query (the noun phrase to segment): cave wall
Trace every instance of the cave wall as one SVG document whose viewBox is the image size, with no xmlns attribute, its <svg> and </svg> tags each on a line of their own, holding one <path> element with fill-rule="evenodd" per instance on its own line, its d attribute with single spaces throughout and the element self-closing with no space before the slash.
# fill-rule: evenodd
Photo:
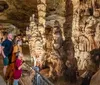
<svg viewBox="0 0 100 85">
<path fill-rule="evenodd" d="M 79 1 L 78 8 L 74 9 L 75 10 L 73 14 L 73 23 L 72 34 L 72 38 L 74 45 L 75 52 L 75 56 L 78 62 L 77 61 L 78 67 L 78 69 L 81 70 L 86 70 L 90 61 L 90 54 L 89 52 L 100 47 L 99 41 L 100 35 L 99 36 L 100 32 L 100 26 L 99 28 L 100 24 L 99 26 L 100 22 L 100 4 L 99 0 L 81 0 L 83 1 Z"/>
<path fill-rule="evenodd" d="M 63 75 L 59 73 L 62 72 L 64 72 L 67 60 L 73 61 L 75 61 L 70 63 L 75 67 L 76 63 L 74 57 L 74 46 L 71 38 L 72 36 L 72 29 L 73 13 L 73 5 L 72 1 L 68 0 L 64 1 L 65 0 L 58 0 L 60 1 L 54 0 L 56 1 L 55 3 L 53 2 L 48 2 L 48 0 L 47 1 L 45 14 L 43 9 L 45 9 L 45 8 L 41 7 L 41 10 L 37 10 L 39 11 L 37 12 L 42 14 L 38 15 L 38 18 L 34 18 L 34 14 L 31 18 L 33 19 L 31 19 L 29 28 L 27 28 L 26 33 L 28 37 L 29 35 L 29 45 L 31 53 L 31 56 L 35 57 L 35 53 L 38 47 L 41 48 L 42 46 L 40 45 L 43 45 L 43 49 L 45 50 L 45 54 L 47 54 L 43 56 L 41 61 L 45 62 L 46 59 L 46 62 L 50 62 L 56 65 L 55 67 L 50 66 L 50 71 L 49 76 L 53 75 L 52 72 L 52 68 L 56 68 L 53 70 L 56 71 L 57 75 Z M 45 42 L 44 44 L 40 44 L 42 43 L 39 41 L 43 41 L 44 38 Z M 53 5 L 54 5 L 52 10 L 49 8 Z M 43 50 L 41 50 L 41 49 L 37 51 L 40 52 L 42 51 L 43 54 Z M 43 36 L 41 35 L 42 33 L 40 32 L 44 32 Z M 41 17 L 41 16 L 45 18 L 43 20 Z M 40 59 L 41 59 L 41 54 L 40 57 L 39 55 Z M 44 27 L 44 28 L 42 27 L 43 25 Z M 60 2 L 61 4 L 58 3 Z M 43 2 L 42 4 L 44 5 Z M 46 13 L 46 18 L 45 16 Z M 50 3 L 51 5 L 50 7 Z M 40 18 L 40 22 L 39 20 Z M 49 6 L 48 4 L 49 3 Z M 37 42 L 39 43 L 36 43 Z"/>
<path fill-rule="evenodd" d="M 9 8 L 2 13 L 0 13 L 0 21 L 5 22 L 9 22 L 23 30 L 27 26 L 28 26 L 30 27 L 29 37 L 34 34 L 35 31 L 37 32 L 38 31 L 37 35 L 39 35 L 41 40 L 42 38 L 44 43 L 43 46 L 44 50 L 49 50 L 50 48 L 50 54 L 52 51 L 54 52 L 59 56 L 62 58 L 63 56 L 64 64 L 65 64 L 67 59 L 71 60 L 72 59 L 75 57 L 77 59 L 78 69 L 81 70 L 86 69 L 87 67 L 87 59 L 89 59 L 89 52 L 94 49 L 100 47 L 100 39 L 99 41 L 100 33 L 100 0 L 46 0 L 46 3 L 44 4 L 42 3 L 43 6 L 40 6 L 40 8 L 38 8 L 40 3 L 41 2 L 37 3 L 39 0 L 34 0 L 35 1 L 27 0 L 22 1 L 14 0 L 5 0 L 9 6 Z M 31 17 L 34 12 L 35 17 L 35 21 L 34 19 L 30 21 L 29 21 L 30 15 Z M 61 49 L 57 48 L 55 51 L 54 45 L 55 46 L 61 47 Z M 48 41 L 48 37 L 51 36 L 51 40 Z M 58 33 L 59 34 L 55 34 L 54 31 L 57 31 Z M 60 24 L 55 24 L 56 22 Z M 29 26 L 29 22 L 30 22 L 30 26 Z M 36 31 L 35 29 L 36 29 L 38 30 Z M 34 39 L 33 37 L 32 41 Z M 47 44 L 46 42 L 47 39 Z"/>
<path fill-rule="evenodd" d="M 61 26 L 60 28 L 62 33 L 61 38 L 62 36 L 63 46 L 64 44 L 63 50 L 65 59 L 65 63 L 67 59 L 73 59 L 75 57 L 77 61 L 78 69 L 79 70 L 85 70 L 87 69 L 90 62 L 91 62 L 90 53 L 88 53 L 94 49 L 98 49 L 100 46 L 99 42 L 100 32 L 100 1 L 98 0 L 64 0 L 66 1 L 62 0 L 58 1 L 59 3 L 63 3 L 62 4 L 58 4 L 57 5 L 57 0 L 55 0 L 55 4 L 52 4 L 51 6 L 53 5 L 53 9 L 47 13 L 47 20 L 46 22 L 48 27 L 49 24 L 52 28 L 54 26 L 54 22 L 55 20 L 59 21 L 59 22 Z M 51 8 L 49 7 L 47 6 L 47 8 Z M 62 8 L 58 8 L 62 6 Z M 55 10 L 59 10 L 59 12 L 57 11 Z M 58 40 L 57 42 L 59 42 Z"/>
</svg>

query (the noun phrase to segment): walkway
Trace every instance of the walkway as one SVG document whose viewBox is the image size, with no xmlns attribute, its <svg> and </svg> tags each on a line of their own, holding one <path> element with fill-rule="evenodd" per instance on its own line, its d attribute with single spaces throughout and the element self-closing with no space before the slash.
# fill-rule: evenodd
<svg viewBox="0 0 100 85">
<path fill-rule="evenodd" d="M 2 76 L 0 74 L 0 85 L 6 85 L 6 84 Z"/>
<path fill-rule="evenodd" d="M 3 78 L 3 66 L 2 57 L 0 55 L 0 85 L 6 85 L 6 84 Z"/>
</svg>

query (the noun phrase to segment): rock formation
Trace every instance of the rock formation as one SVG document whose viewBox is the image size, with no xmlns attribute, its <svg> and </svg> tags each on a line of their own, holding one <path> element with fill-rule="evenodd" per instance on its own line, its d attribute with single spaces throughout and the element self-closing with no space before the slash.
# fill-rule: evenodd
<svg viewBox="0 0 100 85">
<path fill-rule="evenodd" d="M 35 21 L 34 15 L 34 13 L 30 19 L 30 25 L 28 29 L 27 27 L 26 33 L 28 37 L 29 44 L 31 57 L 34 57 L 36 55 L 34 54 L 39 54 L 41 56 L 42 53 L 44 53 L 43 44 L 42 45 L 43 41 L 41 37 L 41 35 L 38 29 L 38 27 Z"/>
<path fill-rule="evenodd" d="M 45 23 L 46 8 L 46 1 L 45 0 L 41 0 L 37 2 L 39 3 L 37 5 L 38 13 L 38 22 L 37 24 L 34 17 L 34 13 L 30 19 L 30 25 L 29 30 L 28 28 L 26 32 L 28 33 L 26 33 L 29 37 L 29 44 L 31 57 L 37 56 L 34 54 L 38 54 L 42 62 L 42 59 L 44 55 L 44 48 L 43 48 L 45 44 L 45 35 L 44 37 L 45 31 L 45 26 L 46 28 Z"/>
<path fill-rule="evenodd" d="M 72 61 L 75 57 L 77 60 L 78 70 L 87 70 L 89 64 L 87 63 L 91 62 L 90 50 L 91 51 L 94 49 L 100 48 L 100 4 L 100 0 L 32 0 L 34 1 L 30 0 L 5 0 L 7 3 L 9 8 L 4 11 L 5 12 L 0 13 L 0 21 L 6 23 L 8 22 L 16 26 L 22 30 L 28 26 L 29 26 L 26 30 L 26 34 L 28 38 L 29 42 L 30 52 L 32 57 L 35 53 L 36 52 L 41 53 L 42 51 L 43 55 L 45 52 L 49 58 L 43 60 L 50 60 L 53 64 L 52 56 L 56 64 L 60 64 L 55 61 L 60 60 L 61 61 L 60 65 L 61 64 L 65 65 L 67 60 L 68 60 Z M 31 16 L 33 17 L 30 18 L 30 16 Z M 30 19 L 30 21 L 29 22 L 29 17 Z M 71 63 L 73 64 L 75 62 Z"/>
<path fill-rule="evenodd" d="M 77 17 L 73 17 L 73 24 L 74 22 L 72 30 L 73 31 L 72 34 L 73 36 L 72 37 L 74 45 L 75 53 L 75 57 L 77 58 L 78 64 L 78 69 L 81 70 L 86 69 L 87 65 L 85 65 L 86 63 L 81 62 L 84 61 L 86 62 L 88 57 L 87 55 L 88 53 L 89 52 L 94 49 L 99 47 L 99 43 L 98 45 L 99 39 L 97 41 L 97 35 L 98 37 L 99 33 L 97 33 L 97 29 L 99 32 L 100 14 L 100 8 L 98 7 L 97 6 L 95 3 L 98 3 L 99 6 L 99 3 L 94 0 L 89 0 L 91 1 L 80 1 L 80 4 L 78 4 L 78 8 L 76 10 L 74 9 L 75 10 L 74 13 L 76 16 Z M 78 21 L 75 21 L 76 20 Z"/>
<path fill-rule="evenodd" d="M 99 85 L 100 83 L 100 77 L 99 79 L 100 75 L 100 70 L 97 70 L 99 71 L 95 74 L 93 76 L 90 82 L 90 85 Z"/>
</svg>

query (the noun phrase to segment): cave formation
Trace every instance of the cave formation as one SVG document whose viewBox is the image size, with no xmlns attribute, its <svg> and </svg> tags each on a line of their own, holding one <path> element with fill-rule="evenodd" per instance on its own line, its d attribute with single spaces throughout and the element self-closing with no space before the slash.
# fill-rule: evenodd
<svg viewBox="0 0 100 85">
<path fill-rule="evenodd" d="M 61 71 L 62 74 L 59 76 L 64 76 L 64 73 L 66 73 L 66 67 L 67 69 L 70 63 L 72 69 L 75 71 L 79 71 L 79 75 L 80 75 L 86 71 L 90 70 L 94 72 L 95 72 L 99 71 L 97 69 L 99 68 L 93 69 L 92 68 L 94 67 L 89 67 L 94 64 L 91 59 L 91 54 L 90 52 L 95 49 L 99 49 L 100 47 L 100 0 L 1 0 L 0 3 L 0 33 L 4 31 L 7 31 L 11 32 L 16 35 L 20 34 L 26 38 L 27 38 L 29 48 L 31 57 L 28 58 L 32 59 L 32 56 L 36 53 L 41 53 L 40 58 L 41 56 L 41 61 L 43 61 L 45 66 L 49 67 L 49 77 L 56 76 L 53 72 L 54 70 L 57 75 L 59 75 Z M 95 81 L 95 83 L 97 83 L 95 77 L 93 77 Z M 53 66 L 50 63 L 56 64 Z M 46 65 L 46 62 L 48 62 L 48 65 Z M 89 85 L 93 85 L 95 84 L 91 84 Z"/>
</svg>

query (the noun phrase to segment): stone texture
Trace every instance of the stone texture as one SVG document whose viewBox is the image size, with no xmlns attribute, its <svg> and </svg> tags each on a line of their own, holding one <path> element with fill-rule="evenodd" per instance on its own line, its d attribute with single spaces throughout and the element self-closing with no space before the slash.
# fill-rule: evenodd
<svg viewBox="0 0 100 85">
<path fill-rule="evenodd" d="M 100 75 L 100 70 L 98 70 L 98 72 L 94 74 L 90 82 L 90 85 L 99 85 L 100 83 L 100 77 L 99 79 Z"/>
<path fill-rule="evenodd" d="M 20 30 L 16 27 L 10 23 L 0 23 L 0 27 L 1 25 L 0 30 L 1 32 L 5 31 L 9 33 L 13 33 L 11 34 L 16 35 L 20 33 Z"/>
<path fill-rule="evenodd" d="M 37 0 L 31 1 L 33 0 L 25 0 L 21 1 L 21 0 L 20 1 L 16 0 L 11 0 L 13 1 L 8 0 L 4 0 L 6 4 L 7 3 L 9 7 L 9 8 L 3 12 L 1 13 L 0 14 L 0 20 L 4 20 L 1 22 L 5 22 L 9 21 L 12 25 L 13 24 L 19 28 L 21 29 L 23 28 L 25 29 L 27 25 L 28 27 L 29 21 L 30 16 L 34 13 L 36 16 L 37 18 L 38 16 L 37 9 L 38 11 L 37 6 Z M 47 15 L 51 15 L 49 14 L 54 13 L 64 16 L 64 11 L 65 11 L 64 7 L 65 3 L 64 0 L 61 0 L 57 1 L 59 0 L 54 0 L 52 1 L 48 0 L 44 3 L 47 3 L 48 7 L 46 8 L 47 12 Z M 42 10 L 41 13 L 38 14 L 43 14 Z M 3 5 L 2 3 L 1 5 Z M 54 8 L 54 12 L 53 10 Z M 17 23 L 16 21 L 17 19 Z M 60 5 L 59 3 L 60 2 Z M 58 10 L 59 9 L 61 10 Z"/>
<path fill-rule="evenodd" d="M 29 25 L 29 27 L 26 32 L 27 35 L 29 39 L 29 44 L 31 55 L 32 56 L 33 56 L 35 51 L 41 52 L 40 51 L 42 50 L 49 55 L 49 59 L 47 56 L 46 60 L 50 60 L 53 65 L 53 61 L 50 57 L 50 56 L 57 57 L 57 58 L 58 59 L 54 58 L 56 64 L 60 64 L 56 62 L 60 57 L 63 64 L 64 66 L 67 60 L 67 59 L 72 60 L 74 59 L 74 56 L 77 60 L 78 70 L 87 70 L 88 67 L 91 60 L 89 52 L 96 48 L 99 48 L 100 46 L 100 4 L 100 0 L 39 0 L 39 2 L 36 0 L 25 0 L 21 1 L 15 0 L 6 0 L 6 1 L 10 7 L 2 13 L 0 13 L 0 19 L 3 23 L 4 22 L 7 20 L 11 23 L 17 26 L 23 30 L 23 28 Z M 57 21 L 59 24 L 58 23 L 56 27 L 55 25 L 55 21 Z M 30 18 L 30 22 L 29 23 L 29 18 Z M 52 66 L 49 68 L 53 68 Z M 30 17 L 32 15 L 31 19 Z M 73 61 L 72 65 L 74 63 Z"/>
<path fill-rule="evenodd" d="M 98 5 L 99 5 L 98 1 L 92 0 L 89 1 L 80 1 L 81 4 L 77 4 L 78 6 L 78 8 L 76 9 L 74 9 L 73 14 L 74 12 L 73 18 L 73 22 L 72 35 L 72 39 L 74 44 L 75 54 L 76 59 L 77 57 L 78 65 L 78 69 L 81 70 L 86 69 L 86 66 L 88 66 L 88 64 L 81 62 L 84 61 L 86 62 L 88 60 L 84 58 L 88 58 L 87 54 L 92 50 L 99 47 L 99 43 L 98 45 L 99 39 L 97 39 L 97 35 L 98 37 L 99 33 L 97 33 L 97 29 L 98 31 L 99 32 L 98 28 L 99 30 L 99 27 L 98 26 L 100 22 L 100 10 L 99 12 L 100 8 L 94 3 L 98 3 Z"/>
<path fill-rule="evenodd" d="M 29 44 L 30 53 L 31 57 L 36 57 L 36 54 L 38 54 L 41 61 L 42 61 L 43 56 L 44 52 L 43 45 L 44 47 L 44 42 L 42 37 L 40 36 L 42 35 L 39 29 L 38 28 L 38 24 L 35 22 L 34 13 L 30 19 L 30 25 L 28 29 L 27 27 L 26 34 L 28 38 Z"/>
</svg>

